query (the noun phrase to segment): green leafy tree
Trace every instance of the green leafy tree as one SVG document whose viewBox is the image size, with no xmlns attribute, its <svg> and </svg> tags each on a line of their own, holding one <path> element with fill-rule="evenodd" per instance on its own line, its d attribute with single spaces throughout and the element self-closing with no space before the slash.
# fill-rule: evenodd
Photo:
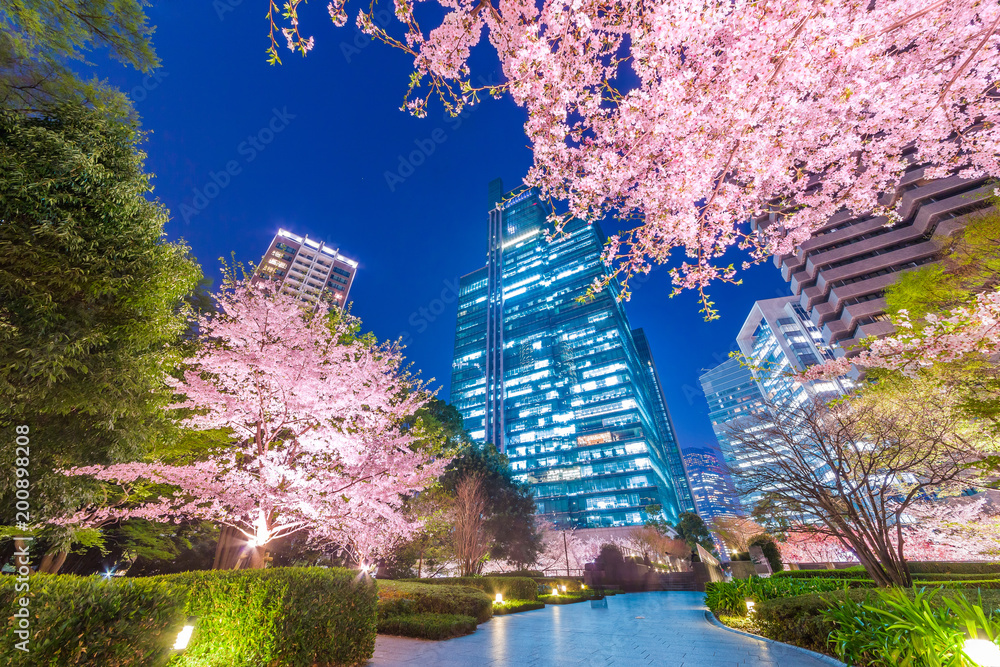
<svg viewBox="0 0 1000 667">
<path fill-rule="evenodd" d="M 783 564 L 781 554 L 778 546 L 774 538 L 767 534 L 759 534 L 750 540 L 749 546 L 759 546 L 768 562 L 773 572 L 779 572 L 783 570 Z"/>
<path fill-rule="evenodd" d="M 0 110 L 0 428 L 13 439 L 14 426 L 29 426 L 33 521 L 59 512 L 74 501 L 102 492 L 102 487 L 51 473 L 53 469 L 88 464 L 141 459 L 146 452 L 174 441 L 176 432 L 164 409 L 172 400 L 165 378 L 182 362 L 180 342 L 187 325 L 185 298 L 194 291 L 202 272 L 183 243 L 166 243 L 163 238 L 168 212 L 150 197 L 150 176 L 143 170 L 145 154 L 138 148 L 143 136 L 132 121 L 103 114 L 78 104 L 62 104 L 49 113 L 31 116 Z M 15 448 L 0 449 L 0 496 L 9 508 Z"/>
<path fill-rule="evenodd" d="M 679 539 L 684 540 L 693 549 L 699 544 L 708 552 L 715 554 L 715 546 L 710 531 L 702 519 L 698 514 L 691 512 L 684 512 L 679 515 L 679 521 L 673 528 L 676 532 Z"/>
<path fill-rule="evenodd" d="M 150 42 L 153 30 L 144 11 L 149 4 L 143 0 L 71 0 L 32 2 L 20 0 L 0 0 L 0 107 L 25 111 L 36 111 L 49 108 L 54 102 L 65 101 L 85 102 L 95 107 L 121 111 L 128 108 L 128 103 L 120 93 L 100 80 L 82 81 L 73 69 L 74 65 L 87 64 L 86 55 L 95 47 L 105 50 L 115 60 L 146 73 L 160 65 Z"/>
</svg>

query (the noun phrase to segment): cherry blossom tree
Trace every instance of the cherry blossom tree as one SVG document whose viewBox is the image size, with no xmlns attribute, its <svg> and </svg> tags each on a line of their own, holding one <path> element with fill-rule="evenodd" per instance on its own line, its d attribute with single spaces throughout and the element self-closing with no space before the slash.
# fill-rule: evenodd
<svg viewBox="0 0 1000 667">
<path fill-rule="evenodd" d="M 393 0 L 400 31 L 377 20 L 374 0 L 356 14 L 358 28 L 413 58 L 413 70 L 403 107 L 421 117 L 435 96 L 452 115 L 479 101 L 482 94 L 508 95 L 527 112 L 526 131 L 535 159 L 524 183 L 566 204 L 558 225 L 573 216 L 594 220 L 612 213 L 630 228 L 610 237 L 604 257 L 628 292 L 628 278 L 667 260 L 673 248 L 682 248 L 688 259 L 672 271 L 676 290 L 698 289 L 708 317 L 716 315 L 704 289 L 713 280 L 737 282 L 735 268 L 723 256 L 734 244 L 750 250 L 752 259 L 790 252 L 839 210 L 894 214 L 878 202 L 911 164 L 929 164 L 926 177 L 1000 175 L 998 141 L 1000 100 L 991 92 L 1000 76 L 1000 4 L 983 0 L 787 0 L 767 3 L 754 0 L 623 0 L 438 0 L 429 12 L 413 0 Z M 300 32 L 299 0 L 286 0 L 282 20 L 277 3 L 268 0 L 272 62 L 279 62 L 279 40 L 304 56 L 316 42 Z M 495 85 L 473 86 L 470 56 L 485 34 L 502 67 L 505 81 Z M 349 20 L 345 0 L 332 0 L 327 11 L 337 27 Z M 752 233 L 744 223 L 767 215 L 771 222 Z M 443 17 L 428 30 L 416 16 Z"/>
<path fill-rule="evenodd" d="M 849 371 L 852 364 L 866 367 L 896 370 L 912 376 L 920 369 L 939 363 L 956 361 L 967 355 L 978 354 L 988 357 L 1000 354 L 1000 290 L 977 295 L 973 304 L 954 308 L 944 317 L 931 313 L 924 314 L 921 328 L 915 330 L 907 311 L 903 310 L 893 320 L 898 330 L 892 335 L 872 341 L 866 349 L 852 359 L 844 357 L 811 367 L 801 376 L 805 381 L 839 376 Z"/>
<path fill-rule="evenodd" d="M 785 540 L 781 542 L 780 547 L 783 559 L 790 563 L 821 563 L 858 561 L 857 557 L 837 539 L 831 535 L 813 530 L 807 525 L 798 525 L 789 529 L 785 534 Z"/>
<path fill-rule="evenodd" d="M 120 501 L 110 506 L 90 506 L 60 520 L 62 524 L 95 526 L 127 518 L 155 520 L 209 519 L 237 529 L 247 540 L 249 567 L 263 567 L 264 547 L 272 540 L 306 530 L 314 541 L 337 543 L 361 559 L 373 558 L 390 539 L 411 533 L 418 525 L 400 512 L 401 495 L 416 491 L 433 482 L 449 461 L 416 446 L 414 434 L 401 426 L 429 397 L 424 385 L 404 371 L 401 352 L 394 346 L 355 336 L 356 321 L 345 313 L 329 316 L 309 310 L 292 296 L 273 292 L 269 285 L 230 281 L 218 296 L 218 315 L 202 317 L 198 323 L 203 343 L 174 389 L 186 397 L 175 406 L 192 412 L 183 424 L 192 429 L 226 429 L 232 442 L 195 462 L 180 464 L 159 461 L 73 468 L 65 473 L 118 484 Z M 138 485 L 157 490 L 137 496 L 127 491 Z"/>
</svg>

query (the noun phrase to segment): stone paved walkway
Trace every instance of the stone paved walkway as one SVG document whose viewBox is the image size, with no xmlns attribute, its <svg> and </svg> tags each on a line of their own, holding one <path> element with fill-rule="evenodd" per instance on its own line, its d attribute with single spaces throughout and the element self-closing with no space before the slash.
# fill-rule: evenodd
<svg viewBox="0 0 1000 667">
<path fill-rule="evenodd" d="M 570 665 L 704 667 L 758 666 L 767 667 L 826 667 L 824 662 L 794 650 L 736 634 L 710 624 L 704 616 L 703 594 L 687 592 L 651 592 L 608 597 L 608 609 L 594 609 L 586 602 L 497 617 L 481 625 L 473 635 L 437 642 L 379 635 L 371 667 L 387 667 L 397 665 L 437 667 L 527 667 L 564 667 Z"/>
</svg>

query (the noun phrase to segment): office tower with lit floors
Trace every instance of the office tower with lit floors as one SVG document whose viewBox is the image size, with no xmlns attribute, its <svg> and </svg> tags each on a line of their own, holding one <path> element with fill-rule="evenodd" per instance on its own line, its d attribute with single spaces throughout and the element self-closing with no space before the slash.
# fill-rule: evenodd
<svg viewBox="0 0 1000 667">
<path fill-rule="evenodd" d="M 467 428 L 478 443 L 491 442 L 508 455 L 516 477 L 532 485 L 539 514 L 561 526 L 597 527 L 639 525 L 646 519 L 645 507 L 660 504 L 663 518 L 673 522 L 690 499 L 676 440 L 644 335 L 641 352 L 621 304 L 616 298 L 616 284 L 588 298 L 588 286 L 609 274 L 600 256 L 604 238 L 597 226 L 573 219 L 553 241 L 546 241 L 549 209 L 533 190 L 505 193 L 499 178 L 489 184 L 487 263 L 461 280 L 450 399 L 463 416 Z"/>
</svg>

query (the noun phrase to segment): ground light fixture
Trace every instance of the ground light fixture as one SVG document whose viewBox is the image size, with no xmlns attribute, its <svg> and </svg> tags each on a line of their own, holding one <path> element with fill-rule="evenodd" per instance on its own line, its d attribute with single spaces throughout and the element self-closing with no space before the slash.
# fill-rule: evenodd
<svg viewBox="0 0 1000 667">
<path fill-rule="evenodd" d="M 560 587 L 562 592 L 565 593 L 567 589 L 565 585 L 561 585 Z"/>
<path fill-rule="evenodd" d="M 196 617 L 189 617 L 186 623 L 178 633 L 172 649 L 176 651 L 183 651 L 187 649 L 195 627 L 196 621 Z"/>
<path fill-rule="evenodd" d="M 503 602 L 503 597 L 502 593 L 497 593 L 495 597 L 495 604 L 502 604 Z"/>
<path fill-rule="evenodd" d="M 983 639 L 966 639 L 963 646 L 963 651 L 974 663 L 980 667 L 1000 667 L 1000 646 L 991 641 Z"/>
<path fill-rule="evenodd" d="M 753 613 L 754 611 L 755 602 L 751 599 L 747 599 L 746 601 L 745 599 L 745 606 L 746 604 L 748 614 Z"/>
</svg>

